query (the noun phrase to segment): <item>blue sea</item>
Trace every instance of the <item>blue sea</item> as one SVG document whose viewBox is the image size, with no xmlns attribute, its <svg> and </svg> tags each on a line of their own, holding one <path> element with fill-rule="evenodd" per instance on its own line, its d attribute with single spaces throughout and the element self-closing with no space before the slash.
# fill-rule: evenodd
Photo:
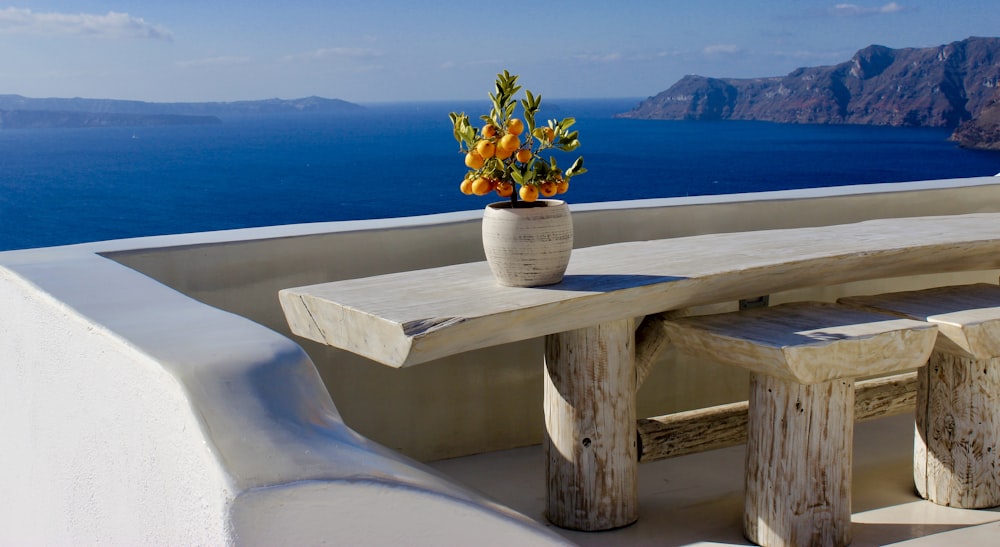
<svg viewBox="0 0 1000 547">
<path fill-rule="evenodd" d="M 48 246 L 127 237 L 321 221 L 394 217 L 482 208 L 496 197 L 465 197 L 457 188 L 466 171 L 446 114 L 455 109 L 476 117 L 487 110 L 486 102 L 368 105 L 362 114 L 228 118 L 221 125 L 118 128 L 0 130 L 0 250 Z M 613 114 L 631 109 L 640 99 L 544 100 L 541 113 L 544 118 L 576 117 L 582 148 L 560 162 L 566 168 L 578 152 L 590 172 L 573 180 L 566 200 L 576 203 L 994 175 L 1000 172 L 1000 153 L 963 150 L 947 140 L 948 130 L 851 126 L 788 125 L 753 122 L 692 122 L 613 119 Z"/>
</svg>

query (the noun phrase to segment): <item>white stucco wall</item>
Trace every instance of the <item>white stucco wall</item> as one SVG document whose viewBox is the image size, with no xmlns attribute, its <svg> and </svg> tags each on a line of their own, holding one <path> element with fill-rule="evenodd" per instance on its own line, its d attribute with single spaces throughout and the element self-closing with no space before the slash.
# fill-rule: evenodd
<svg viewBox="0 0 1000 547">
<path fill-rule="evenodd" d="M 4 439 L 0 456 L 5 472 L 0 475 L 0 545 L 68 545 L 88 543 L 147 545 L 226 544 L 229 536 L 227 506 L 234 493 L 204 438 L 182 385 L 156 361 L 104 327 L 95 323 L 8 271 L 0 270 L 0 298 L 4 319 L 0 325 L 0 421 Z"/>
<path fill-rule="evenodd" d="M 380 545 L 384 539 L 411 536 L 413 545 L 463 545 L 485 529 L 500 543 L 560 544 L 564 541 L 530 520 L 461 487 L 417 463 L 368 440 L 345 427 L 312 362 L 294 342 L 247 319 L 205 305 L 83 247 L 0 253 L 0 431 L 4 435 L 0 464 L 7 472 L 0 475 L 0 545 L 65 545 L 88 544 L 168 545 L 287 544 L 282 537 L 313 545 L 325 542 Z"/>
</svg>

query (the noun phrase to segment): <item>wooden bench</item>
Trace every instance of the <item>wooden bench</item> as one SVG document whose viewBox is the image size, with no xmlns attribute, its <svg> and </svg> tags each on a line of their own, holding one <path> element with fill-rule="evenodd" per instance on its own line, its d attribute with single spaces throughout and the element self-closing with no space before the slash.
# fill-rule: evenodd
<svg viewBox="0 0 1000 547">
<path fill-rule="evenodd" d="M 545 336 L 546 416 L 547 516 L 555 525 L 582 530 L 600 530 L 624 526 L 638 519 L 637 482 L 636 356 L 651 353 L 636 344 L 634 318 L 699 305 L 733 301 L 787 290 L 898 276 L 1000 268 L 1000 213 L 874 220 L 844 225 L 705 235 L 653 241 L 629 242 L 574 250 L 563 283 L 543 288 L 498 287 L 484 261 L 281 290 L 280 301 L 293 334 L 353 352 L 392 367 L 407 367 L 474 349 Z"/>
<path fill-rule="evenodd" d="M 854 413 L 854 378 L 918 368 L 924 363 L 934 346 L 936 328 L 928 323 L 826 303 L 798 303 L 729 313 L 683 318 L 663 323 L 672 345 L 686 353 L 751 370 L 745 485 L 744 532 L 748 539 L 762 546 L 844 546 L 850 542 L 852 456 Z"/>
<path fill-rule="evenodd" d="M 914 479 L 916 488 L 924 498 L 941 505 L 964 508 L 986 508 L 1000 505 L 1000 285 L 975 284 L 841 299 L 847 305 L 889 312 L 938 325 L 939 334 L 935 350 L 926 366 L 919 373 L 914 450 Z"/>
</svg>

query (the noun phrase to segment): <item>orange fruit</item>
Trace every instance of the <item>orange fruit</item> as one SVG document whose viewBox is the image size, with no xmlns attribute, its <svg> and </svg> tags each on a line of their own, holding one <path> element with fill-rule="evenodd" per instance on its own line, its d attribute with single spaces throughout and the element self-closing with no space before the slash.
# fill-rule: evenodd
<svg viewBox="0 0 1000 547">
<path fill-rule="evenodd" d="M 557 189 L 557 193 L 562 194 L 567 192 L 569 188 L 569 181 L 561 180 L 556 183 Z"/>
<path fill-rule="evenodd" d="M 514 135 L 519 135 L 523 131 L 524 127 L 523 122 L 516 118 L 512 118 L 507 125 L 507 132 Z"/>
<path fill-rule="evenodd" d="M 489 139 L 495 137 L 497 133 L 497 127 L 491 124 L 487 124 L 483 126 L 481 133 L 483 137 Z"/>
<path fill-rule="evenodd" d="M 508 182 L 502 181 L 497 184 L 496 189 L 496 193 L 501 197 L 510 197 L 513 193 L 514 188 L 512 184 Z"/>
<path fill-rule="evenodd" d="M 520 141 L 516 134 L 509 133 L 500 138 L 498 145 L 498 148 L 503 149 L 508 152 L 512 153 L 520 147 Z"/>
<path fill-rule="evenodd" d="M 473 193 L 478 196 L 482 196 L 487 194 L 492 190 L 490 181 L 484 177 L 478 177 L 472 182 L 471 187 Z"/>
<path fill-rule="evenodd" d="M 533 202 L 537 200 L 539 192 L 537 187 L 529 185 L 522 185 L 519 191 L 519 195 L 522 200 L 526 202 Z"/>
<path fill-rule="evenodd" d="M 543 130 L 544 139 L 548 142 L 551 142 L 554 138 L 555 134 L 554 130 L 550 127 L 544 127 Z"/>
<path fill-rule="evenodd" d="M 516 149 L 506 149 L 500 146 L 497 146 L 495 152 L 495 157 L 501 160 L 505 160 L 511 156 Z"/>
<path fill-rule="evenodd" d="M 532 158 L 532 154 L 530 150 L 526 149 L 519 149 L 516 154 L 516 160 L 521 163 L 527 163 Z"/>
<path fill-rule="evenodd" d="M 476 147 L 476 151 L 484 160 L 493 157 L 495 150 L 495 145 L 491 142 L 487 140 L 483 140 L 478 143 Z"/>
<path fill-rule="evenodd" d="M 473 150 L 466 154 L 465 158 L 465 162 L 466 166 L 472 169 L 479 169 L 483 167 L 484 162 L 484 158 L 477 152 Z"/>
<path fill-rule="evenodd" d="M 547 197 L 551 197 L 557 194 L 557 184 L 551 181 L 546 181 L 540 185 L 539 190 L 542 196 Z"/>
<path fill-rule="evenodd" d="M 472 184 L 473 183 L 472 179 L 466 178 L 461 182 L 460 188 L 461 192 L 466 195 L 473 195 Z"/>
</svg>

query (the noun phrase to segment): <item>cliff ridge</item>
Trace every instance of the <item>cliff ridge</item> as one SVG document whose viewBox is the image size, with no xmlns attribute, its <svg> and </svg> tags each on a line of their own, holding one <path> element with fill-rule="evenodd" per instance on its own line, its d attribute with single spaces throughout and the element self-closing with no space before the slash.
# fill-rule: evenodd
<svg viewBox="0 0 1000 547">
<path fill-rule="evenodd" d="M 785 76 L 747 79 L 715 78 L 693 75 L 686 76 L 666 90 L 643 101 L 632 110 L 617 116 L 624 118 L 682 120 L 754 120 L 788 123 L 847 124 L 958 128 L 978 127 L 980 115 L 988 105 L 997 104 L 996 94 L 1000 79 L 1000 38 L 971 38 L 936 47 L 895 49 L 875 44 L 860 50 L 851 59 L 837 65 L 799 68 Z M 964 140 L 955 137 L 963 146 L 983 147 L 971 137 Z M 967 128 L 967 134 L 990 135 L 989 127 L 977 133 Z"/>
</svg>

